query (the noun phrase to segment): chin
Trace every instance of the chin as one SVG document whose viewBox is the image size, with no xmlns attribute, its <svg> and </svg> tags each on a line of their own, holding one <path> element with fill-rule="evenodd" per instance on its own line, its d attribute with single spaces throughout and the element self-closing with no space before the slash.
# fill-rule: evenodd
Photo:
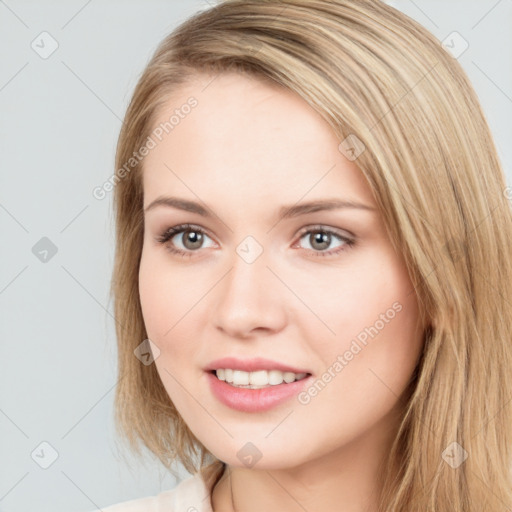
<svg viewBox="0 0 512 512">
<path fill-rule="evenodd" d="M 295 443 L 284 445 L 285 439 L 277 437 L 271 441 L 269 439 L 254 437 L 247 435 L 228 440 L 223 446 L 216 445 L 212 449 L 205 444 L 205 445 L 215 457 L 234 468 L 243 468 L 261 470 L 275 470 L 291 468 L 298 466 L 306 462 L 308 454 L 304 452 L 304 447 L 307 442 L 306 440 L 299 440 Z"/>
</svg>

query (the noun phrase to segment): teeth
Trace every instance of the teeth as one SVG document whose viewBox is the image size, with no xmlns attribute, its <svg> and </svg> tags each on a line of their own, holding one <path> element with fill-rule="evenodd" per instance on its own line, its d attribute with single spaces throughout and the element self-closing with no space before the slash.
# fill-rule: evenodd
<svg viewBox="0 0 512 512">
<path fill-rule="evenodd" d="M 249 373 L 242 371 L 238 370 L 234 370 L 233 373 L 233 383 L 236 383 L 236 385 L 248 385 L 249 383 Z"/>
<path fill-rule="evenodd" d="M 281 371 L 273 370 L 268 372 L 268 383 L 271 385 L 277 385 L 281 384 L 284 380 L 284 375 Z"/>
<path fill-rule="evenodd" d="M 251 385 L 264 386 L 268 385 L 268 372 L 264 370 L 259 370 L 261 371 L 249 372 L 251 373 L 242 372 L 247 374 L 248 378 L 248 380 Z M 237 381 L 236 384 L 240 384 Z"/>
<path fill-rule="evenodd" d="M 246 387 L 254 389 L 271 385 L 278 385 L 284 383 L 290 383 L 304 378 L 307 374 L 303 373 L 283 372 L 276 370 L 269 370 L 271 371 L 262 370 L 251 372 L 247 372 L 239 370 L 227 369 L 216 369 L 216 374 L 219 379 L 235 386 Z"/>
</svg>

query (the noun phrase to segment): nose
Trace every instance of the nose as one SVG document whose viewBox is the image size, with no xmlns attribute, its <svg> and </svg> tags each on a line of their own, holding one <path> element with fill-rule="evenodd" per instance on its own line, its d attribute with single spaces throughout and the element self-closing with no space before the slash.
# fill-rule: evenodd
<svg viewBox="0 0 512 512">
<path fill-rule="evenodd" d="M 268 266 L 264 253 L 252 263 L 247 262 L 236 253 L 232 260 L 232 267 L 217 288 L 213 313 L 215 327 L 227 335 L 238 338 L 248 338 L 260 332 L 264 334 L 274 334 L 283 329 L 286 323 L 285 294 L 287 290 Z"/>
</svg>

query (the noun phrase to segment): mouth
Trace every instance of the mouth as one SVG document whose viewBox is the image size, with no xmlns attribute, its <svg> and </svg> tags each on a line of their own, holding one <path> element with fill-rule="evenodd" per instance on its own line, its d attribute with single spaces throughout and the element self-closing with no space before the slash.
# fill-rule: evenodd
<svg viewBox="0 0 512 512">
<path fill-rule="evenodd" d="M 256 389 L 261 389 L 284 384 L 290 384 L 308 378 L 312 374 L 307 372 L 302 372 L 298 373 L 278 370 L 268 370 L 246 371 L 229 368 L 221 368 L 208 371 L 219 380 L 235 388 Z"/>
</svg>

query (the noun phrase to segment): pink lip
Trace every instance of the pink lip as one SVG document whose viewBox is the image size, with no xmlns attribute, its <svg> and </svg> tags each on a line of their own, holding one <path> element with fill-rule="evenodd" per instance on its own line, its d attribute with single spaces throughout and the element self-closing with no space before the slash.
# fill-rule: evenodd
<svg viewBox="0 0 512 512">
<path fill-rule="evenodd" d="M 310 371 L 303 369 L 298 369 L 278 362 L 263 358 L 255 358 L 248 360 L 243 360 L 232 357 L 225 357 L 211 362 L 204 370 L 209 371 L 220 369 L 234 369 L 249 372 L 261 370 L 278 370 L 283 372 L 304 373 L 311 373 Z"/>
<path fill-rule="evenodd" d="M 300 380 L 289 384 L 283 383 L 279 385 L 274 385 L 259 389 L 239 388 L 232 386 L 224 381 L 219 380 L 214 373 L 210 371 L 206 374 L 209 381 L 210 389 L 220 402 L 229 407 L 244 412 L 260 412 L 268 410 L 290 399 L 301 391 L 304 387 L 310 383 L 313 376 L 311 375 Z M 229 369 L 234 367 L 228 364 Z M 222 363 L 218 368 L 223 368 Z"/>
</svg>

